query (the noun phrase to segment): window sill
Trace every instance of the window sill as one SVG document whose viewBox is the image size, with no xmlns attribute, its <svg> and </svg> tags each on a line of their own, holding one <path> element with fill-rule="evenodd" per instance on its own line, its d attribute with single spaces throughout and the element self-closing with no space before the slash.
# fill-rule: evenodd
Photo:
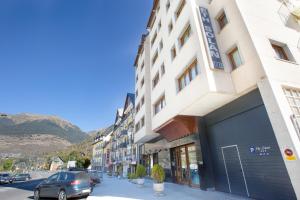
<svg viewBox="0 0 300 200">
<path fill-rule="evenodd" d="M 296 65 L 298 65 L 300 64 L 295 61 L 293 61 L 281 59 L 277 57 L 275 57 L 276 60 L 288 63 Z"/>
</svg>

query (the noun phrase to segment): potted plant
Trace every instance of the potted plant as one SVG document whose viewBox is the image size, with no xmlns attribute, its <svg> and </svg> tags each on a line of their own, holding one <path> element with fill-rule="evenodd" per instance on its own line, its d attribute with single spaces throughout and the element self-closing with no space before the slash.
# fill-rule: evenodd
<svg viewBox="0 0 300 200">
<path fill-rule="evenodd" d="M 163 167 L 158 164 L 155 164 L 152 169 L 151 173 L 151 177 L 152 177 L 154 181 L 153 184 L 153 190 L 154 190 L 156 194 L 162 194 L 164 190 L 164 186 L 165 174 Z"/>
<path fill-rule="evenodd" d="M 144 178 L 146 175 L 146 168 L 142 165 L 137 165 L 136 174 L 137 180 L 137 184 L 139 185 L 143 185 L 144 183 Z"/>
</svg>

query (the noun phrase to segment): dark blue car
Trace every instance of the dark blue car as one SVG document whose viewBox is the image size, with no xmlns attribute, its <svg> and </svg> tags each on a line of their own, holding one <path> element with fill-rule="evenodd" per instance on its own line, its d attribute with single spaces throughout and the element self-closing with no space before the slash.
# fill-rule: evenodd
<svg viewBox="0 0 300 200">
<path fill-rule="evenodd" d="M 69 172 L 60 172 L 53 175 L 41 183 L 35 188 L 34 195 L 34 200 L 38 200 L 42 197 L 53 198 L 55 198 L 59 200 L 66 200 L 70 198 L 77 197 L 88 197 L 92 190 L 92 185 L 90 177 L 87 172 L 81 171 L 71 171 L 73 172 L 67 171 Z"/>
</svg>

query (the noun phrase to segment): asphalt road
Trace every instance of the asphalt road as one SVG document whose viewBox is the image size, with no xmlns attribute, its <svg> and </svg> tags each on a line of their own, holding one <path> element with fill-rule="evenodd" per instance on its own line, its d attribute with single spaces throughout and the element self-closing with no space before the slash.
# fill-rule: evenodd
<svg viewBox="0 0 300 200">
<path fill-rule="evenodd" d="M 35 179 L 37 180 L 32 180 L 25 182 L 19 182 L 10 184 L 0 185 L 0 200 L 30 200 L 34 199 L 33 196 L 33 191 L 36 186 L 42 181 L 45 179 Z M 80 199 L 83 200 L 85 199 Z"/>
</svg>

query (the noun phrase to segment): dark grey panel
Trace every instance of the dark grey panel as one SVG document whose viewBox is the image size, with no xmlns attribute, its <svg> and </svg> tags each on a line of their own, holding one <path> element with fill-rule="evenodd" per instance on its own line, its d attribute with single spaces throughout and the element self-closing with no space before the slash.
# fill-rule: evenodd
<svg viewBox="0 0 300 200">
<path fill-rule="evenodd" d="M 247 190 L 246 188 L 246 184 L 243 173 L 238 152 L 238 147 L 236 146 L 229 146 L 231 147 L 226 147 L 222 148 L 223 157 L 224 159 L 224 165 L 225 169 L 227 172 L 228 181 L 229 189 L 230 189 L 232 193 L 237 194 L 244 196 L 248 196 Z"/>
<path fill-rule="evenodd" d="M 229 192 L 228 184 L 221 147 L 233 145 L 237 145 L 240 153 L 241 162 L 243 166 L 250 197 L 257 199 L 289 200 L 296 199 L 296 197 L 279 148 L 265 108 L 262 102 L 258 91 L 255 91 L 245 96 L 209 115 L 207 119 L 209 121 L 207 129 L 208 135 L 208 140 L 212 156 L 216 190 Z M 256 149 L 266 147 L 266 152 L 262 152 Z M 233 191 L 233 193 L 239 193 Z"/>
</svg>

